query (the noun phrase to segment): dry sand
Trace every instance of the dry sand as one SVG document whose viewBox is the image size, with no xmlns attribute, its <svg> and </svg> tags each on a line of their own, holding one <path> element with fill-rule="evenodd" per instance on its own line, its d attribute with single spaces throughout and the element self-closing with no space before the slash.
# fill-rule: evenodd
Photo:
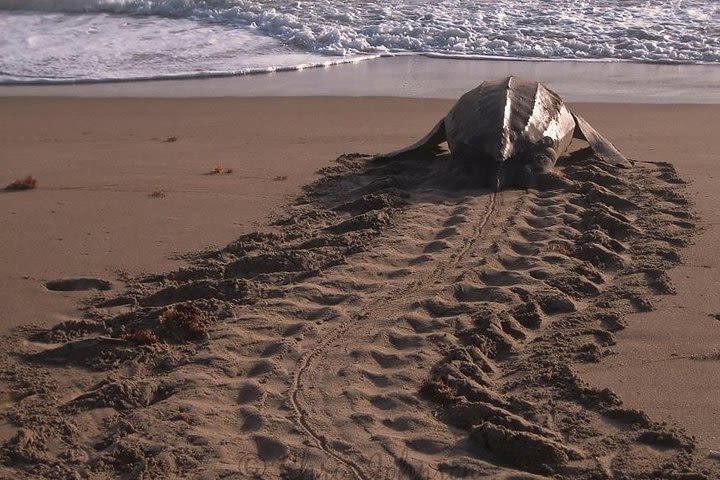
<svg viewBox="0 0 720 480">
<path fill-rule="evenodd" d="M 0 328 L 31 323 L 50 324 L 75 313 L 74 301 L 86 294 L 47 294 L 42 282 L 60 277 L 90 276 L 116 280 L 118 271 L 133 275 L 160 272 L 181 265 L 170 257 L 207 247 L 224 245 L 239 235 L 266 223 L 269 215 L 314 178 L 316 171 L 346 151 L 387 148 L 424 127 L 435 112 L 444 109 L 447 101 L 414 102 L 405 100 L 383 101 L 315 99 L 83 100 L 0 98 L 0 187 L 31 173 L 40 181 L 38 191 L 10 194 L 0 191 L 3 207 L 0 212 L 1 288 L 4 293 Z M 383 133 L 387 109 L 405 121 Z M 229 175 L 204 175 L 219 164 L 234 171 Z M 156 190 L 165 193 L 161 199 L 150 196 Z M 177 142 L 165 142 L 172 136 Z"/>
<path fill-rule="evenodd" d="M 385 478 L 400 470 L 409 478 L 477 477 L 518 478 L 557 474 L 562 478 L 719 478 L 720 464 L 706 455 L 716 444 L 714 421 L 719 410 L 716 379 L 718 322 L 708 315 L 720 312 L 717 284 L 718 197 L 714 190 L 719 154 L 714 137 L 720 109 L 714 106 L 576 105 L 577 110 L 633 160 L 671 162 L 688 185 L 678 183 L 672 165 L 639 162 L 632 171 L 601 170 L 580 152 L 560 167 L 575 186 L 554 192 L 458 190 L 443 157 L 380 166 L 361 156 L 334 157 L 344 152 L 372 153 L 403 145 L 425 131 L 449 107 L 449 101 L 385 99 L 62 100 L 0 99 L 0 137 L 4 182 L 32 173 L 40 180 L 38 190 L 1 194 L 0 231 L 3 300 L 2 459 L 6 476 L 203 476 L 207 478 Z M 111 280 L 110 291 L 62 293 L 45 290 L 45 281 L 80 276 Z M 182 262 L 168 256 L 227 243 L 244 233 L 242 239 Z M 221 162 L 232 174 L 203 175 Z M 300 192 L 324 165 L 321 179 Z M 8 326 L 39 324 L 8 332 Z"/>
</svg>

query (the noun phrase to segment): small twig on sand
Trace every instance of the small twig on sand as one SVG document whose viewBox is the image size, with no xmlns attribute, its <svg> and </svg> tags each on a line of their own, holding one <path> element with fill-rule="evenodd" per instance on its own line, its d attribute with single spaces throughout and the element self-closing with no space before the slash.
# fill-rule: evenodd
<svg viewBox="0 0 720 480">
<path fill-rule="evenodd" d="M 234 171 L 232 169 L 228 169 L 224 167 L 222 163 L 219 163 L 207 174 L 214 175 L 230 174 Z"/>
</svg>

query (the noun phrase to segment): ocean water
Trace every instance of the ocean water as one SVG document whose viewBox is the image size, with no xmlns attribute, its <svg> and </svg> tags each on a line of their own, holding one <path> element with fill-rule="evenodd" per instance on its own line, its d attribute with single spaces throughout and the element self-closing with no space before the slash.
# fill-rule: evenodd
<svg viewBox="0 0 720 480">
<path fill-rule="evenodd" d="M 481 1 L 403 0 L 383 1 L 348 0 L 341 2 L 326 0 L 291 1 L 281 0 L 0 0 L 0 83 L 45 83 L 213 76 L 297 69 L 370 59 L 383 55 L 408 55 L 449 56 L 470 61 L 479 58 L 508 58 L 545 60 L 720 64 L 720 0 L 515 0 Z"/>
</svg>

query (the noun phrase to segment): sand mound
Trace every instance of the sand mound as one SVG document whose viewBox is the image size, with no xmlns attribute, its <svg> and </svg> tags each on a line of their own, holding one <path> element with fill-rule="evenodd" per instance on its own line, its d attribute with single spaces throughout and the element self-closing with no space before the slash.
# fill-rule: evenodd
<svg viewBox="0 0 720 480">
<path fill-rule="evenodd" d="M 579 153 L 559 164 L 564 180 L 556 190 L 491 192 L 463 187 L 442 156 L 384 163 L 362 155 L 345 155 L 265 230 L 242 236 L 224 249 L 195 255 L 187 269 L 136 280 L 121 295 L 100 294 L 82 320 L 61 323 L 49 331 L 21 332 L 3 342 L 2 389 L 7 392 L 3 418 L 15 433 L 4 440 L 0 457 L 9 475 L 46 477 L 122 475 L 131 478 L 166 476 L 248 478 L 547 478 L 717 478 L 720 467 L 695 452 L 693 439 L 634 410 L 627 410 L 614 392 L 589 388 L 572 368 L 578 362 L 598 362 L 612 353 L 613 332 L 623 328 L 626 313 L 650 310 L 654 295 L 673 293 L 665 271 L 680 260 L 678 252 L 694 230 L 693 216 L 672 166 L 640 162 L 631 170 L 619 170 Z M 30 340 L 19 348 L 22 335 Z"/>
</svg>

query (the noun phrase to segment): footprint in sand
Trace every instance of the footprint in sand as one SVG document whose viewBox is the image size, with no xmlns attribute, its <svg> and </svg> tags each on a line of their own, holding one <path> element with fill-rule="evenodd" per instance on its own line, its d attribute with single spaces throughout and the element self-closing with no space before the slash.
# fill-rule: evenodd
<svg viewBox="0 0 720 480">
<path fill-rule="evenodd" d="M 106 291 L 112 289 L 112 283 L 106 280 L 94 278 L 68 278 L 49 281 L 45 285 L 48 290 L 55 291 L 78 291 L 97 290 Z"/>
<path fill-rule="evenodd" d="M 265 392 L 260 386 L 260 385 L 254 382 L 250 382 L 241 386 L 238 393 L 237 399 L 237 403 L 241 405 L 249 404 L 258 403 L 263 401 L 265 397 Z"/>
<path fill-rule="evenodd" d="M 260 430 L 267 424 L 264 418 L 257 409 L 247 407 L 239 409 L 239 414 L 241 422 L 241 430 L 244 432 L 255 432 Z"/>
<path fill-rule="evenodd" d="M 283 443 L 272 437 L 264 435 L 255 435 L 253 439 L 256 445 L 258 457 L 264 461 L 273 461 L 281 459 L 287 456 L 288 452 L 287 448 Z"/>
</svg>

